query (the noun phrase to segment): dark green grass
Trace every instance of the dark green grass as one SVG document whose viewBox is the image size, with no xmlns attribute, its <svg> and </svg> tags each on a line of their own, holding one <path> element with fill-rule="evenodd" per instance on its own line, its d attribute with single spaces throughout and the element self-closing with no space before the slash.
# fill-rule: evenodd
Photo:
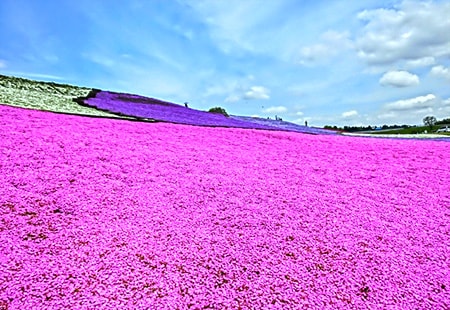
<svg viewBox="0 0 450 310">
<path fill-rule="evenodd" d="M 370 133 L 373 134 L 387 134 L 385 135 L 392 134 L 418 134 L 425 133 L 425 131 L 428 133 L 437 133 L 435 132 L 443 126 L 440 125 L 434 125 L 430 130 L 430 126 L 421 126 L 405 128 L 402 128 L 390 130 L 376 132 L 376 131 Z"/>
</svg>

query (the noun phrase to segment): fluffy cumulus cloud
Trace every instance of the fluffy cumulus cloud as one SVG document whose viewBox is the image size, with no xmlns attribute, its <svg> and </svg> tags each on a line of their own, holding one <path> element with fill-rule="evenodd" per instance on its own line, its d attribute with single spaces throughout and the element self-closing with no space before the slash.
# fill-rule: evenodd
<svg viewBox="0 0 450 310">
<path fill-rule="evenodd" d="M 419 78 L 417 75 L 410 73 L 406 71 L 390 71 L 386 73 L 380 78 L 379 83 L 384 86 L 403 87 L 413 86 L 419 84 Z"/>
<path fill-rule="evenodd" d="M 359 56 L 369 64 L 377 66 L 390 65 L 400 62 L 412 62 L 412 64 L 430 63 L 437 59 L 450 56 L 450 18 L 450 2 L 428 2 L 405 1 L 400 6 L 389 9 L 365 10 L 358 14 L 358 18 L 364 23 L 364 27 L 359 37 L 356 41 L 356 46 L 359 51 Z"/>
<path fill-rule="evenodd" d="M 432 75 L 444 78 L 450 80 L 450 68 L 447 68 L 443 66 L 434 66 L 431 70 L 430 72 Z"/>
<path fill-rule="evenodd" d="M 268 108 L 267 108 L 262 112 L 269 113 L 283 113 L 287 112 L 288 109 L 286 107 L 282 106 L 273 106 Z"/>
<path fill-rule="evenodd" d="M 248 100 L 257 99 L 270 99 L 269 92 L 270 91 L 266 88 L 261 86 L 251 86 L 249 90 L 244 93 L 243 98 Z"/>
<path fill-rule="evenodd" d="M 432 94 L 429 94 L 424 96 L 420 96 L 413 98 L 403 100 L 399 100 L 394 102 L 389 103 L 384 106 L 386 110 L 391 111 L 401 111 L 422 110 L 427 109 L 433 107 L 436 96 Z"/>
<path fill-rule="evenodd" d="M 346 119 L 354 118 L 358 116 L 358 112 L 356 110 L 353 110 L 349 111 L 343 112 L 341 116 Z"/>
<path fill-rule="evenodd" d="M 234 89 L 230 90 L 231 94 L 229 94 L 227 98 L 226 97 L 225 102 L 237 102 L 242 99 L 247 100 L 266 100 L 270 99 L 270 91 L 268 88 L 261 86 L 253 86 L 246 88 L 245 88 L 241 86 L 235 86 Z"/>
<path fill-rule="evenodd" d="M 421 124 L 424 117 L 428 115 L 432 115 L 439 119 L 449 118 L 450 112 L 450 98 L 444 99 L 438 97 L 432 94 L 427 94 L 429 95 L 420 96 L 408 99 L 395 101 L 384 105 L 378 113 L 377 118 L 378 123 L 389 124 Z"/>
</svg>

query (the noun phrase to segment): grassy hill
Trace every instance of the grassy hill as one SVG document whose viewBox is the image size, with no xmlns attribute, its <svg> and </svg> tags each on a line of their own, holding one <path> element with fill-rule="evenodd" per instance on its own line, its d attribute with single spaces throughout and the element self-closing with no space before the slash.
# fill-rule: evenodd
<svg viewBox="0 0 450 310">
<path fill-rule="evenodd" d="M 113 117 L 118 117 L 116 115 L 81 106 L 71 99 L 85 96 L 92 90 L 89 88 L 49 82 L 36 81 L 22 78 L 0 75 L 0 104 L 5 104 L 13 106 L 63 113 L 100 116 Z"/>
</svg>

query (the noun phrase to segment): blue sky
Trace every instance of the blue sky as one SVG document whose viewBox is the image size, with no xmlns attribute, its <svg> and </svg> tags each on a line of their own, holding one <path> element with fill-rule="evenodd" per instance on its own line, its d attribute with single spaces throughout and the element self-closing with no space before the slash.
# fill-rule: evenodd
<svg viewBox="0 0 450 310">
<path fill-rule="evenodd" d="M 450 6 L 450 1 L 382 1 L 226 0 L 175 0 L 171 1 L 155 0 L 0 0 L 0 74 L 10 75 L 139 94 L 179 103 L 189 102 L 191 107 L 204 110 L 214 106 L 224 107 L 230 114 L 278 117 L 302 124 L 307 120 L 313 126 L 344 125 L 420 124 L 426 115 L 435 115 L 438 119 L 450 117 Z"/>
</svg>

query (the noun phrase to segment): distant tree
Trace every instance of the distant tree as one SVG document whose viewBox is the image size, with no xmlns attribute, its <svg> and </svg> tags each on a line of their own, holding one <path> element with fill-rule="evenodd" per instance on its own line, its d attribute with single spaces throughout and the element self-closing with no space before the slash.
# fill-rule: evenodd
<svg viewBox="0 0 450 310">
<path fill-rule="evenodd" d="M 213 113 L 221 114 L 227 117 L 229 116 L 225 109 L 220 107 L 213 107 L 215 108 L 210 108 L 208 112 Z"/>
<path fill-rule="evenodd" d="M 443 119 L 436 122 L 435 125 L 443 125 L 450 124 L 450 118 L 445 118 L 447 119 Z"/>
<path fill-rule="evenodd" d="M 423 120 L 423 122 L 425 126 L 429 126 L 431 131 L 432 128 L 436 123 L 437 122 L 436 117 L 432 116 L 426 116 Z"/>
</svg>

